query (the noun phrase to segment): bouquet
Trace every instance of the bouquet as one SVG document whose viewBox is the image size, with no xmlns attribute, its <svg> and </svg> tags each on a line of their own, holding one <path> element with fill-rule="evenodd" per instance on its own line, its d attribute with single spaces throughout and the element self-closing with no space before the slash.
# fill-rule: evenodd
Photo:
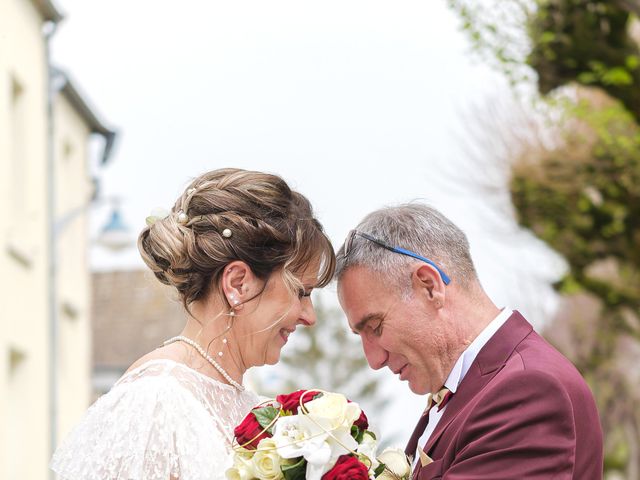
<svg viewBox="0 0 640 480">
<path fill-rule="evenodd" d="M 234 465 L 225 472 L 228 480 L 406 480 L 410 478 L 411 467 L 404 452 L 398 449 L 387 449 L 377 456 L 377 440 L 375 434 L 369 430 L 368 419 L 357 403 L 349 401 L 344 395 L 318 390 L 300 390 L 289 394 L 277 396 L 275 401 L 268 401 L 254 408 L 234 430 Z"/>
</svg>

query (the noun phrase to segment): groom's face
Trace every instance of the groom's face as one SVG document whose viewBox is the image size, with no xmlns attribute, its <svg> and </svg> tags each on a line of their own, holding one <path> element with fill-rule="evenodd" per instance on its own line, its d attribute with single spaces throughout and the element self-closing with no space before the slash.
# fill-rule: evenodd
<svg viewBox="0 0 640 480">
<path fill-rule="evenodd" d="M 439 390 L 446 375 L 442 360 L 446 354 L 446 332 L 441 331 L 429 306 L 422 301 L 420 295 L 403 296 L 400 289 L 390 285 L 388 280 L 381 278 L 375 273 L 363 267 L 352 267 L 343 274 L 338 285 L 338 297 L 353 332 L 360 336 L 364 352 L 370 367 L 376 370 L 387 367 L 402 380 L 406 380 L 414 393 L 423 394 Z"/>
</svg>

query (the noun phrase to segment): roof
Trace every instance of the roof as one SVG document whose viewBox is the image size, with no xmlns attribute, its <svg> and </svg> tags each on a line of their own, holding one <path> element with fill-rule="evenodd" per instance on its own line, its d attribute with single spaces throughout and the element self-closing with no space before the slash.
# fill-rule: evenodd
<svg viewBox="0 0 640 480">
<path fill-rule="evenodd" d="M 102 369 L 116 369 L 120 374 L 132 363 L 143 355 L 156 348 L 165 340 L 177 334 L 184 328 L 186 315 L 174 289 L 160 283 L 149 269 L 96 272 L 92 274 L 92 315 L 91 323 L 93 334 L 93 365 Z"/>
<path fill-rule="evenodd" d="M 45 21 L 50 21 L 56 23 L 60 22 L 64 17 L 58 10 L 52 2 L 48 0 L 31 0 L 43 17 Z"/>
<path fill-rule="evenodd" d="M 89 105 L 85 98 L 71 80 L 68 74 L 56 67 L 52 67 L 53 84 L 57 86 L 57 90 L 62 93 L 88 125 L 91 132 L 102 135 L 105 139 L 105 146 L 101 160 L 103 164 L 107 163 L 110 157 L 117 132 L 107 127 L 99 120 L 94 110 Z"/>
</svg>

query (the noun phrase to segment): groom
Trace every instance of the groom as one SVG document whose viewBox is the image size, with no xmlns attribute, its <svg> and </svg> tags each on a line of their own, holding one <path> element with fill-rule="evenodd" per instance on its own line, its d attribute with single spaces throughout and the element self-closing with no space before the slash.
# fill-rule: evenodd
<svg viewBox="0 0 640 480">
<path fill-rule="evenodd" d="M 601 428 L 593 397 L 586 383 L 571 363 L 537 334 L 520 312 L 497 308 L 481 287 L 474 268 L 465 234 L 438 211 L 420 204 L 408 204 L 371 213 L 349 235 L 338 254 L 338 296 L 352 330 L 360 336 L 366 358 L 372 369 L 388 368 L 418 394 L 428 394 L 428 404 L 405 450 L 414 462 L 413 479 L 582 479 L 597 480 L 603 476 L 603 442 Z"/>
</svg>

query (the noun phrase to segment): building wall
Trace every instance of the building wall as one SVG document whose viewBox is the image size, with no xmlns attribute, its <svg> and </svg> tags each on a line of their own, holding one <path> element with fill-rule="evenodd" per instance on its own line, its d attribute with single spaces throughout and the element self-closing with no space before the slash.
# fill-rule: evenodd
<svg viewBox="0 0 640 480">
<path fill-rule="evenodd" d="M 50 438 L 50 337 L 48 297 L 50 289 L 49 272 L 47 151 L 49 122 L 47 112 L 47 63 L 42 14 L 31 0 L 0 0 L 0 319 L 0 479 L 44 480 L 49 478 Z M 87 177 L 89 128 L 62 95 L 57 95 L 54 107 L 57 206 L 56 217 L 60 218 L 70 211 L 78 212 L 57 238 L 59 274 L 57 284 L 59 303 L 58 437 L 62 436 L 87 408 L 90 397 L 90 280 L 87 259 L 86 209 L 76 210 L 91 197 L 91 183 Z"/>
<path fill-rule="evenodd" d="M 56 174 L 56 218 L 64 222 L 57 238 L 57 259 L 59 311 L 58 418 L 58 442 L 76 424 L 86 409 L 91 399 L 90 377 L 91 371 L 90 278 L 88 259 L 88 215 L 93 189 L 88 167 L 88 139 L 91 131 L 64 95 L 58 94 L 54 102 L 54 127 Z"/>
<path fill-rule="evenodd" d="M 42 35 L 42 17 L 31 2 L 24 0 L 0 0 L 0 190 L 2 194 L 0 205 L 0 302 L 2 306 L 0 320 L 0 479 L 47 479 L 47 464 L 49 453 L 48 420 L 48 384 L 47 245 L 46 204 L 47 102 L 45 45 Z"/>
</svg>

